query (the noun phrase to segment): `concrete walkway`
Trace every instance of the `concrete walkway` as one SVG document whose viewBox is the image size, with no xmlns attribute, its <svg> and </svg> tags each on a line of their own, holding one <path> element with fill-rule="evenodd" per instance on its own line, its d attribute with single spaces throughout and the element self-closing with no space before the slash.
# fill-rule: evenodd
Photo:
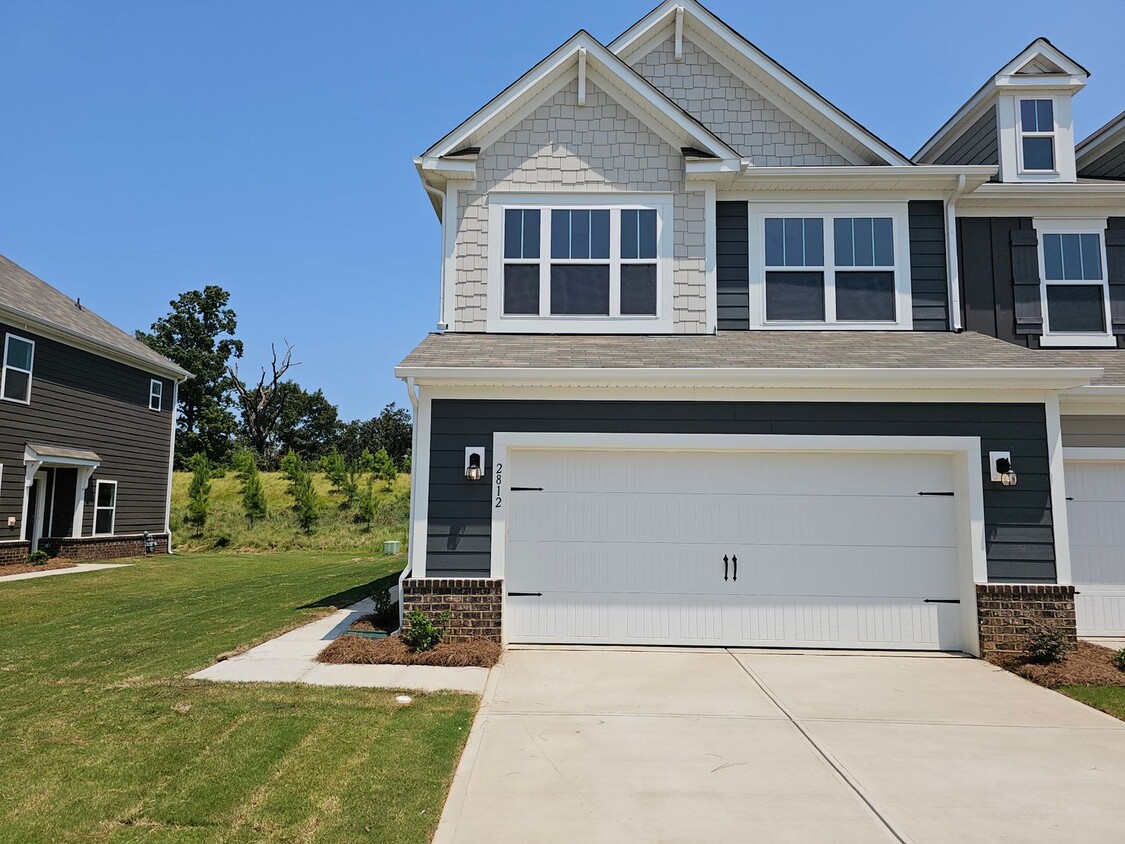
<svg viewBox="0 0 1125 844">
<path fill-rule="evenodd" d="M 366 665 L 336 665 L 317 663 L 315 658 L 330 642 L 344 633 L 353 621 L 373 611 L 371 600 L 366 600 L 277 637 L 238 656 L 220 662 L 189 676 L 193 679 L 234 682 L 299 682 L 313 685 L 403 689 L 426 691 L 452 691 L 479 694 L 483 692 L 489 669 L 471 667 L 457 668 L 426 666 Z"/>
<path fill-rule="evenodd" d="M 86 563 L 80 563 L 72 567 L 42 571 L 28 572 L 10 575 L 0 576 L 0 582 L 14 581 L 80 573 L 131 566 L 132 564 Z"/>
<path fill-rule="evenodd" d="M 1083 636 L 1082 639 L 1093 644 L 1113 650 L 1119 650 L 1125 647 L 1125 637 L 1091 637 Z"/>
<path fill-rule="evenodd" d="M 961 657 L 670 649 L 510 649 L 492 675 L 438 828 L 434 844 L 516 842 L 847 842 L 1102 842 L 1121 839 L 1121 801 L 1125 779 L 1125 723 L 979 661 Z"/>
</svg>

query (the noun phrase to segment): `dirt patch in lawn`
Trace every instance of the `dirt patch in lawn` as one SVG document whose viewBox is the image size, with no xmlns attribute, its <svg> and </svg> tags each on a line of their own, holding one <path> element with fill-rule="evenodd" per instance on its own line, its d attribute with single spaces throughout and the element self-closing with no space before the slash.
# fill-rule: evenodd
<svg viewBox="0 0 1125 844">
<path fill-rule="evenodd" d="M 60 558 L 58 559 L 53 559 L 41 564 L 37 564 L 21 563 L 0 565 L 0 577 L 5 576 L 33 572 L 37 572 L 70 568 L 76 567 L 78 564 L 70 560 Z"/>
<path fill-rule="evenodd" d="M 498 662 L 501 654 L 501 646 L 485 639 L 476 639 L 463 642 L 442 642 L 430 651 L 412 651 L 397 634 L 376 640 L 345 634 L 326 647 L 317 658 L 320 662 L 336 664 L 374 664 L 423 665 L 453 667 L 492 667 Z"/>
<path fill-rule="evenodd" d="M 1014 673 L 1048 688 L 1056 688 L 1067 685 L 1125 686 L 1125 673 L 1114 666 L 1111 661 L 1115 651 L 1080 640 L 1076 649 L 1071 651 L 1066 658 L 1059 662 L 1045 665 L 1022 663 L 1009 667 Z"/>
</svg>

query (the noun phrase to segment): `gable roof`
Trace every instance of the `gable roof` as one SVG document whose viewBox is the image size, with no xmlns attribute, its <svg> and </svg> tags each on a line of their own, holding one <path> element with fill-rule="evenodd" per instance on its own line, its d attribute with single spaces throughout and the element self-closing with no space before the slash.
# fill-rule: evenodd
<svg viewBox="0 0 1125 844">
<path fill-rule="evenodd" d="M 1082 88 L 1090 75 L 1086 69 L 1056 47 L 1044 36 L 1034 40 L 1003 66 L 970 97 L 922 146 L 912 158 L 917 163 L 932 163 L 947 147 L 970 127 L 993 104 L 1001 89 L 1008 88 L 1073 87 Z"/>
<path fill-rule="evenodd" d="M 779 104 L 800 112 L 804 122 L 849 141 L 853 156 L 860 151 L 866 160 L 856 163 L 879 163 L 908 166 L 911 162 L 907 157 L 829 101 L 696 0 L 665 0 L 611 42 L 608 48 L 631 64 L 655 46 L 651 41 L 673 23 L 678 9 L 683 8 L 685 25 L 691 25 L 723 46 L 726 58 L 744 64 L 744 69 L 756 77 L 756 82 L 768 87 L 767 93 Z"/>
<path fill-rule="evenodd" d="M 143 370 L 178 379 L 190 377 L 188 372 L 84 306 L 79 307 L 73 299 L 0 254 L 0 319 L 28 326 L 27 330 L 37 332 L 103 356 L 124 361 Z"/>
<path fill-rule="evenodd" d="M 580 64 L 597 75 L 609 94 L 626 100 L 623 104 L 650 117 L 654 129 L 661 129 L 674 148 L 688 147 L 722 160 L 739 163 L 740 155 L 699 121 L 653 86 L 585 30 L 579 31 L 422 154 L 419 159 L 422 170 L 442 170 L 442 159 L 456 156 L 466 148 L 483 147 L 496 135 L 516 123 L 578 73 Z"/>
<path fill-rule="evenodd" d="M 1076 160 L 1078 176 L 1087 177 L 1125 179 L 1125 110 L 1076 145 Z"/>
</svg>

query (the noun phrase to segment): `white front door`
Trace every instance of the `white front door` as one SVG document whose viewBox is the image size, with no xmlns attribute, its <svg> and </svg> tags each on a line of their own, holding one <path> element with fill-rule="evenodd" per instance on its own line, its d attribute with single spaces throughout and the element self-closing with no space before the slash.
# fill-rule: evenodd
<svg viewBox="0 0 1125 844">
<path fill-rule="evenodd" d="M 1065 468 L 1068 503 L 1067 509 L 1071 551 L 1072 578 L 1076 589 L 1075 601 L 1078 632 L 1085 635 L 1118 636 L 1125 635 L 1125 461 L 1103 462 L 1067 461 Z"/>
<path fill-rule="evenodd" d="M 509 641 L 884 648 L 957 650 L 962 647 L 953 461 L 947 454 L 710 452 L 513 449 L 508 454 L 511 492 L 505 532 L 506 623 Z"/>
</svg>

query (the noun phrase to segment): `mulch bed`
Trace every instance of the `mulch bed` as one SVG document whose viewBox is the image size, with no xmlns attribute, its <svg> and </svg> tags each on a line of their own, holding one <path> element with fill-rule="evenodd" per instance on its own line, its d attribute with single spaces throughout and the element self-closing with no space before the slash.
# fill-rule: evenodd
<svg viewBox="0 0 1125 844">
<path fill-rule="evenodd" d="M 55 570 L 76 567 L 77 563 L 64 559 L 52 559 L 45 563 L 35 565 L 26 563 L 8 564 L 0 565 L 0 577 L 31 572 L 39 572 L 49 570 Z"/>
<path fill-rule="evenodd" d="M 452 643 L 443 641 L 430 651 L 418 652 L 411 650 L 397 634 L 376 640 L 345 634 L 334 641 L 318 655 L 318 662 L 337 664 L 372 664 L 423 665 L 453 667 L 469 666 L 490 668 L 500 660 L 501 648 L 497 643 L 481 639 Z"/>
<path fill-rule="evenodd" d="M 1076 649 L 1071 651 L 1066 658 L 1059 662 L 1045 665 L 1022 663 L 1009 667 L 1013 672 L 1038 684 L 1051 688 L 1068 685 L 1125 686 L 1125 672 L 1116 668 L 1111 661 L 1115 651 L 1081 640 Z"/>
<path fill-rule="evenodd" d="M 397 622 L 390 622 L 378 619 L 375 615 L 370 614 L 361 617 L 348 626 L 348 630 L 360 632 L 383 632 L 390 633 L 397 629 Z"/>
</svg>

